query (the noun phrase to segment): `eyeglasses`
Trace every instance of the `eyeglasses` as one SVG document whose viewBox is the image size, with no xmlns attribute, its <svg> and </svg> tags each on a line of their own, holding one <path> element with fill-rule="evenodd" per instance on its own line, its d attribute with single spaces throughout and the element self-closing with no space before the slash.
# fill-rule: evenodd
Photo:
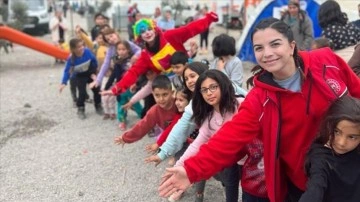
<svg viewBox="0 0 360 202">
<path fill-rule="evenodd" d="M 208 89 L 211 93 L 214 93 L 217 89 L 219 86 L 217 85 L 210 85 L 210 87 L 208 88 L 201 88 L 200 91 L 201 94 L 207 94 L 208 93 Z"/>
</svg>

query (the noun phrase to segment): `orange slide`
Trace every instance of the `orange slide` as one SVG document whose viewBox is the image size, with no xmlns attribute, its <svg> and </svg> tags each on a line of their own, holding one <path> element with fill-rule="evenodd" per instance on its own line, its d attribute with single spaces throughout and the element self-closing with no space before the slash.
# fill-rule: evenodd
<svg viewBox="0 0 360 202">
<path fill-rule="evenodd" d="M 12 42 L 38 51 L 43 53 L 54 57 L 59 59 L 66 60 L 68 57 L 70 53 L 59 48 L 55 46 L 54 45 L 38 39 L 24 33 L 11 28 L 6 26 L 0 26 L 0 39 L 4 39 Z"/>
</svg>

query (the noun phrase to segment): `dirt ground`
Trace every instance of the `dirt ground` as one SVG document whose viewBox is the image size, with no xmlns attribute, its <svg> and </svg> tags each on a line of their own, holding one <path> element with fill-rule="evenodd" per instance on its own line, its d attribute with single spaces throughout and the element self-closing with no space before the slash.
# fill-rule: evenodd
<svg viewBox="0 0 360 202">
<path fill-rule="evenodd" d="M 54 64 L 54 58 L 19 45 L 14 44 L 14 51 L 7 55 L 2 49 L 0 54 L 0 201 L 123 201 L 167 201 L 158 197 L 157 189 L 160 178 L 167 165 L 166 161 L 157 167 L 145 164 L 143 160 L 147 155 L 144 149 L 145 145 L 154 142 L 153 138 L 145 137 L 141 141 L 121 148 L 113 143 L 113 138 L 122 133 L 117 127 L 116 121 L 104 121 L 96 113 L 91 103 L 86 105 L 87 120 L 81 121 L 76 117 L 76 109 L 73 108 L 68 86 L 61 95 L 58 91 L 64 65 Z M 205 201 L 224 201 L 223 189 L 219 182 L 211 179 L 206 187 Z M 194 201 L 194 190 L 190 189 L 181 201 Z M 226 32 L 222 29 L 215 29 L 210 36 L 210 42 L 215 35 Z M 130 122 L 134 123 L 138 120 L 134 113 L 130 112 L 129 117 Z M 50 41 L 50 35 L 37 37 L 46 41 Z M 207 58 L 211 60 L 211 55 L 201 55 L 197 59 Z M 82 19 L 77 16 L 76 23 L 83 23 Z M 234 32 L 234 37 L 238 37 L 240 33 Z"/>
</svg>

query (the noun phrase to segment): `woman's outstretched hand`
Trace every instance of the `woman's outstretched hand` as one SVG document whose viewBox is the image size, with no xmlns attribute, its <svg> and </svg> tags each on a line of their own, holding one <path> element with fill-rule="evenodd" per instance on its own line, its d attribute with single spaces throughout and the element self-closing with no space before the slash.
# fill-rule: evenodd
<svg viewBox="0 0 360 202">
<path fill-rule="evenodd" d="M 184 191 L 191 186 L 191 184 L 188 178 L 184 167 L 182 166 L 177 166 L 175 167 L 166 169 L 166 172 L 162 178 L 162 180 L 160 186 L 158 190 L 161 197 L 168 197 L 173 193 L 177 191 Z"/>
</svg>

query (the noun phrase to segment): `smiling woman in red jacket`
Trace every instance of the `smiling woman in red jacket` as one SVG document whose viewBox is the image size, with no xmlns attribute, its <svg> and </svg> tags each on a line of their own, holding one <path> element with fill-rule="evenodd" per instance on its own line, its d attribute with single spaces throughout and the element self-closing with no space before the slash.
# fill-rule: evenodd
<svg viewBox="0 0 360 202">
<path fill-rule="evenodd" d="M 283 22 L 274 18 L 268 18 L 259 22 L 253 31 L 252 38 L 253 47 L 260 71 L 255 75 L 254 80 L 255 87 L 249 92 L 236 115 L 228 122 L 206 143 L 200 149 L 197 155 L 185 161 L 184 166 L 169 168 L 159 189 L 160 196 L 167 196 L 178 190 L 185 190 L 194 182 L 209 178 L 217 172 L 239 160 L 239 155 L 244 146 L 258 136 L 264 142 L 264 159 L 266 182 L 269 197 L 272 202 L 297 201 L 305 189 L 307 179 L 304 172 L 304 157 L 315 136 L 321 120 L 330 104 L 335 100 L 347 94 L 360 98 L 360 80 L 343 60 L 327 48 L 320 49 L 310 52 L 298 52 L 296 46 L 291 29 Z"/>
</svg>

